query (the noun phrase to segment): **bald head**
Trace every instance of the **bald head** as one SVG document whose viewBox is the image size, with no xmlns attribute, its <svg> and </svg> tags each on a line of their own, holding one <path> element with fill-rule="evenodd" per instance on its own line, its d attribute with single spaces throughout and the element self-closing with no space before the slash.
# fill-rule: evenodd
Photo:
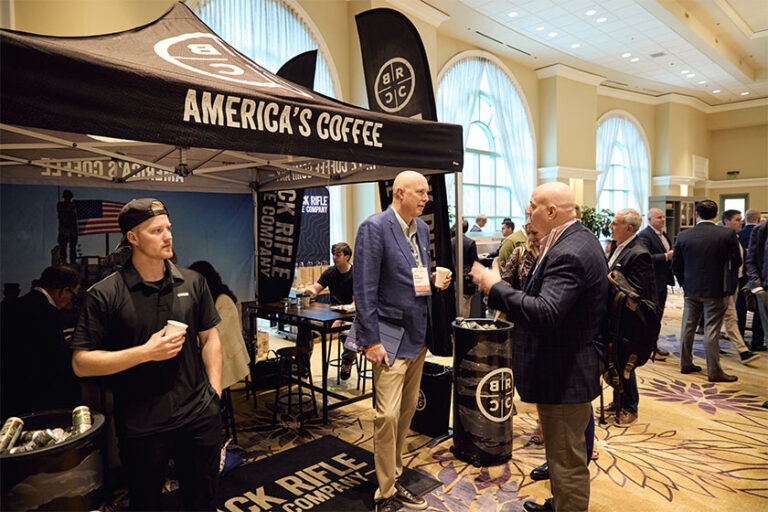
<svg viewBox="0 0 768 512">
<path fill-rule="evenodd" d="M 421 215 L 425 206 L 428 201 L 428 184 L 426 178 L 421 174 L 414 171 L 403 171 L 396 176 L 393 185 L 393 207 L 406 223 L 410 223 L 410 220 Z"/>
<path fill-rule="evenodd" d="M 533 191 L 530 203 L 526 212 L 531 219 L 532 228 L 542 233 L 546 233 L 563 224 L 576 218 L 576 205 L 574 193 L 567 185 L 559 182 L 550 182 L 539 186 Z"/>
<path fill-rule="evenodd" d="M 648 224 L 658 231 L 661 231 L 665 224 L 665 215 L 663 211 L 657 208 L 651 208 L 648 212 L 647 218 L 648 220 Z"/>
</svg>

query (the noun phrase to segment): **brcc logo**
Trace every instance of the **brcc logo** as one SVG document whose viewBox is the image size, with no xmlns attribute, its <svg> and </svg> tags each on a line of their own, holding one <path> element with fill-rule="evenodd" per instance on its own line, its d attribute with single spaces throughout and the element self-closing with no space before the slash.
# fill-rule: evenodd
<svg viewBox="0 0 768 512">
<path fill-rule="evenodd" d="M 513 383 L 513 375 L 511 369 L 507 368 L 499 368 L 488 373 L 480 382 L 477 387 L 476 394 L 476 400 L 478 408 L 482 415 L 488 419 L 494 422 L 500 423 L 508 420 L 511 415 L 513 407 L 513 396 L 514 392 Z"/>
<path fill-rule="evenodd" d="M 405 59 L 400 57 L 395 57 L 386 62 L 380 69 L 376 78 L 375 85 L 375 98 L 378 104 L 385 112 L 392 113 L 399 111 L 407 105 L 413 94 L 415 87 L 415 76 L 413 68 L 409 62 Z"/>
<path fill-rule="evenodd" d="M 305 97 L 310 97 L 307 93 L 298 88 L 293 86 L 290 82 L 268 75 L 248 61 L 232 51 L 216 34 L 196 32 L 179 35 L 162 40 L 154 45 L 155 53 L 164 60 L 180 68 L 211 78 L 264 88 L 288 89 Z"/>
<path fill-rule="evenodd" d="M 417 411 L 422 411 L 425 409 L 426 405 L 427 402 L 426 397 L 422 389 L 419 390 L 418 400 L 416 408 Z"/>
</svg>

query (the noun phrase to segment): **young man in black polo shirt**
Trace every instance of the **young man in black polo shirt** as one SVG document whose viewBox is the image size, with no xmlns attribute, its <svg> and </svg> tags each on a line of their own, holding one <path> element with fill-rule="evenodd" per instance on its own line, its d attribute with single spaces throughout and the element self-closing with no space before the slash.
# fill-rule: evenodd
<svg viewBox="0 0 768 512">
<path fill-rule="evenodd" d="M 353 303 L 353 274 L 350 262 L 352 251 L 348 243 L 343 242 L 332 245 L 332 253 L 334 265 L 323 272 L 316 283 L 306 288 L 305 293 L 314 298 L 328 286 L 331 297 L 331 304 L 337 305 Z M 344 349 L 342 364 L 339 375 L 342 380 L 347 380 L 351 374 L 351 370 L 356 358 L 356 352 L 348 349 Z M 341 325 L 341 321 L 337 320 L 332 327 L 337 327 Z"/>
<path fill-rule="evenodd" d="M 90 288 L 71 345 L 73 351 L 72 366 L 77 376 L 110 376 L 114 393 L 116 422 L 121 442 L 121 458 L 129 479 L 130 507 L 134 510 L 158 510 L 169 459 L 174 457 L 185 510 L 210 510 L 217 489 L 221 439 L 220 401 L 221 349 L 216 325 L 220 320 L 204 278 L 195 272 L 177 267 L 167 260 L 172 256 L 171 226 L 165 206 L 155 199 L 136 199 L 126 204 L 120 212 L 119 221 L 124 237 L 123 242 L 132 245 L 131 259 L 126 265 Z M 166 335 L 167 320 L 181 321 L 189 326 L 184 332 Z"/>
</svg>

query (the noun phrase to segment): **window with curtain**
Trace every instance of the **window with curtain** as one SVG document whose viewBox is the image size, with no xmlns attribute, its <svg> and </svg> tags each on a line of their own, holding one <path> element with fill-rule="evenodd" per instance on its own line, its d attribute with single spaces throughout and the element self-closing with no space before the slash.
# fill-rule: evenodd
<svg viewBox="0 0 768 512">
<path fill-rule="evenodd" d="M 646 146 L 641 133 L 632 121 L 621 116 L 607 118 L 599 127 L 597 135 L 597 169 L 603 171 L 597 182 L 597 209 L 608 209 L 614 212 L 626 208 L 634 208 L 642 214 L 646 213 L 648 202 L 648 158 Z"/>
<path fill-rule="evenodd" d="M 228 43 L 263 67 L 274 73 L 286 62 L 297 55 L 310 50 L 319 49 L 316 67 L 314 90 L 320 93 L 333 98 L 337 97 L 330 71 L 329 59 L 313 35 L 311 29 L 289 2 L 282 0 L 200 0 L 195 9 L 196 14 L 216 33 Z M 330 217 L 330 240 L 332 244 L 343 240 L 340 187 L 329 187 Z"/>
<path fill-rule="evenodd" d="M 473 224 L 476 216 L 481 213 L 488 216 L 487 232 L 499 230 L 502 219 L 510 216 L 518 227 L 522 225 L 528 200 L 535 184 L 535 167 L 533 141 L 529 119 L 516 87 L 502 69 L 488 59 L 472 57 L 460 61 L 445 73 L 439 84 L 436 98 L 439 121 L 458 123 L 464 127 L 465 160 L 462 178 L 462 195 L 463 199 L 462 218 Z M 450 174 L 446 176 L 448 203 L 455 206 L 454 176 Z"/>
</svg>

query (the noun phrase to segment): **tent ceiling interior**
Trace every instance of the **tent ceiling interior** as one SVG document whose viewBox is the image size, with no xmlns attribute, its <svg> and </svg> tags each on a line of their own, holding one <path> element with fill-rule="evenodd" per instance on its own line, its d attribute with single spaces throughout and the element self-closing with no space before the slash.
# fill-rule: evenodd
<svg viewBox="0 0 768 512">
<path fill-rule="evenodd" d="M 91 37 L 51 37 L 0 29 L 0 82 L 0 179 L 6 183 L 21 182 L 45 168 L 91 177 L 101 186 L 123 186 L 138 182 L 167 181 L 183 175 L 185 186 L 223 185 L 243 190 L 269 190 L 372 181 L 390 178 L 405 168 L 428 174 L 461 171 L 463 159 L 461 127 L 376 113 L 340 102 L 290 83 L 260 67 L 221 40 L 183 4 L 178 3 L 156 21 L 128 31 Z"/>
</svg>

